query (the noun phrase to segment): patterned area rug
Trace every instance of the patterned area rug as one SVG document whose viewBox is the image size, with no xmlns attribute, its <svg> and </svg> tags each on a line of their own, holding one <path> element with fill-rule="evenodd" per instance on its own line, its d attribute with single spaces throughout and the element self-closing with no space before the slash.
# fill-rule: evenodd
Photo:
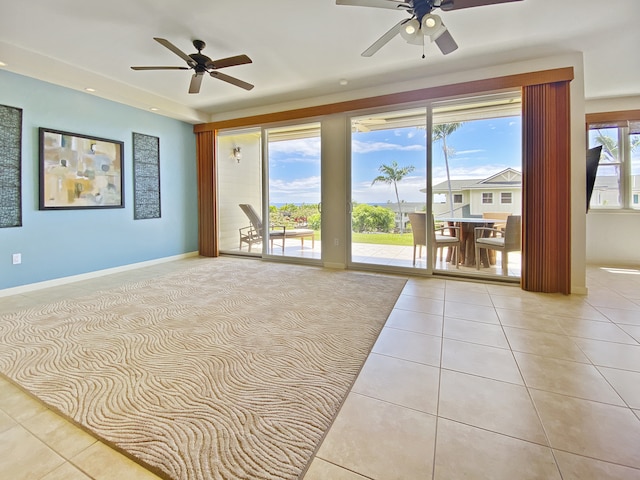
<svg viewBox="0 0 640 480">
<path fill-rule="evenodd" d="M 183 272 L 168 274 L 74 300 L 68 300 L 0 316 L 0 371 L 45 403 L 166 479 L 296 479 L 302 472 L 345 397 L 406 281 L 393 277 L 262 262 L 219 258 L 205 259 Z"/>
</svg>

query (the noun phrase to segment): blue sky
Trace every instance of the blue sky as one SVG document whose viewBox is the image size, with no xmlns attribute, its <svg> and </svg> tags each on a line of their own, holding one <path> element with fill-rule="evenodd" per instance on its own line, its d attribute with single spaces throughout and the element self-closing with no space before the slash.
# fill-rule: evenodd
<svg viewBox="0 0 640 480">
<path fill-rule="evenodd" d="M 397 161 L 400 166 L 413 165 L 416 169 L 399 183 L 400 199 L 409 202 L 424 202 L 424 194 L 419 191 L 426 186 L 426 134 L 423 128 L 402 128 L 352 133 L 352 199 L 361 203 L 375 203 L 396 202 L 392 185 L 380 184 L 371 185 L 372 180 L 379 175 L 378 169 L 380 165 Z M 510 167 L 521 171 L 521 117 L 507 117 L 466 122 L 446 140 L 453 153 L 449 155 L 451 179 L 484 178 Z M 274 142 L 269 146 L 270 203 L 316 203 L 320 201 L 320 138 Z M 434 185 L 446 179 L 445 166 L 441 143 L 437 142 L 434 146 L 433 175 Z"/>
</svg>

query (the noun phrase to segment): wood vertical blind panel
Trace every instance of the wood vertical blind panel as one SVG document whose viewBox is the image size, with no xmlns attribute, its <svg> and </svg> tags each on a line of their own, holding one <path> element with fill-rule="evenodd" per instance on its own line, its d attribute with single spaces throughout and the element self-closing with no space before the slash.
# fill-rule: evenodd
<svg viewBox="0 0 640 480">
<path fill-rule="evenodd" d="M 570 232 L 571 222 L 570 207 L 571 203 L 570 174 L 570 138 L 569 81 L 523 87 L 523 221 L 522 254 L 523 262 L 521 284 L 523 289 L 529 291 L 570 293 L 571 269 L 571 237 Z"/>
<path fill-rule="evenodd" d="M 199 252 L 202 256 L 214 257 L 218 256 L 217 234 L 216 201 L 216 185 L 215 148 L 215 131 L 205 131 L 196 134 L 196 144 L 198 195 L 198 230 Z"/>
</svg>

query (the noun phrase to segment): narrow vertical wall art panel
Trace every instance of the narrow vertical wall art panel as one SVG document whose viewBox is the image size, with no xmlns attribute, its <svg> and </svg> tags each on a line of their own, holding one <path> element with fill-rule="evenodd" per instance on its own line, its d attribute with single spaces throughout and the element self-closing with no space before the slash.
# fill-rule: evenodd
<svg viewBox="0 0 640 480">
<path fill-rule="evenodd" d="M 22 109 L 0 105 L 0 228 L 22 226 L 21 193 L 21 143 Z"/>
<path fill-rule="evenodd" d="M 134 219 L 148 219 L 161 217 L 160 188 L 159 145 L 159 138 L 154 136 L 147 135 L 133 132 L 133 139 L 134 192 Z"/>
</svg>

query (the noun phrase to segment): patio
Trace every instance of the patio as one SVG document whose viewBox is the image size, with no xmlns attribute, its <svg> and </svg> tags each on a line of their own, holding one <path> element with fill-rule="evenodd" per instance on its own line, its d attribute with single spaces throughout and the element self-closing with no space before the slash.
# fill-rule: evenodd
<svg viewBox="0 0 640 480">
<path fill-rule="evenodd" d="M 413 246 L 401 246 L 378 244 L 352 243 L 352 263 L 366 264 L 390 267 L 399 267 L 414 268 L 418 270 L 426 270 L 426 256 L 427 248 L 423 248 L 421 258 L 417 258 L 415 268 L 412 264 L 413 252 Z M 466 276 L 470 275 L 484 277 L 502 277 L 501 253 L 496 254 L 496 263 L 488 267 L 481 267 L 479 271 L 473 267 L 466 267 L 462 265 L 458 268 L 446 262 L 447 252 L 445 247 L 441 261 L 439 255 L 433 268 L 437 271 L 445 271 Z M 303 246 L 299 241 L 290 240 L 285 243 L 284 253 L 277 240 L 271 255 L 278 257 L 282 256 L 321 260 L 321 241 L 316 241 L 314 249 L 309 242 L 305 242 Z M 519 278 L 521 274 L 521 252 L 510 252 L 508 258 L 509 262 L 508 275 L 513 278 Z M 252 252 L 260 256 L 261 252 L 260 245 L 254 245 Z M 244 249 L 242 253 L 247 253 Z"/>
</svg>

